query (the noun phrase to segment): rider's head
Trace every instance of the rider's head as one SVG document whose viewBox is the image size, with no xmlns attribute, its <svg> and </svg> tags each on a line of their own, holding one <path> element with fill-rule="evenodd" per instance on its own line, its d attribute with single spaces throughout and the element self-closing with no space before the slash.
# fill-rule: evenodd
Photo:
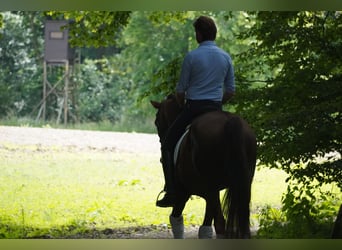
<svg viewBox="0 0 342 250">
<path fill-rule="evenodd" d="M 193 25 L 195 29 L 196 33 L 196 38 L 198 43 L 200 43 L 207 40 L 214 41 L 216 38 L 217 29 L 215 24 L 214 20 L 209 17 L 205 16 L 200 16 L 200 17 L 196 19 Z"/>
</svg>

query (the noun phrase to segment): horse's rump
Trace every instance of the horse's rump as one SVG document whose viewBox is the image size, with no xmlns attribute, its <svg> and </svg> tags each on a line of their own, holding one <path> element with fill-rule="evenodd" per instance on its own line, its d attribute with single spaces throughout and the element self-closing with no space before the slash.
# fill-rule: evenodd
<svg viewBox="0 0 342 250">
<path fill-rule="evenodd" d="M 226 112 L 217 111 L 207 113 L 197 118 L 192 122 L 190 130 L 182 145 L 177 165 L 178 174 L 181 180 L 183 179 L 182 184 L 187 190 L 197 190 L 196 194 L 201 195 L 201 192 L 208 192 L 208 190 L 216 190 L 225 188 L 228 184 L 227 182 L 229 172 L 224 163 L 230 153 L 228 149 L 229 139 L 227 136 L 226 130 L 230 120 L 235 118 L 236 116 Z"/>
</svg>

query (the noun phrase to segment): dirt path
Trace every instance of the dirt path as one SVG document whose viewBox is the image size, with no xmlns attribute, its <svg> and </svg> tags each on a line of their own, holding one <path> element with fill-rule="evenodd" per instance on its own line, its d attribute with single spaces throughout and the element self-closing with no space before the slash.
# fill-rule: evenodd
<svg viewBox="0 0 342 250">
<path fill-rule="evenodd" d="M 103 149 L 136 153 L 144 153 L 159 154 L 160 148 L 159 139 L 157 135 L 153 134 L 132 133 L 114 132 L 87 131 L 83 130 L 68 130 L 64 129 L 42 128 L 20 127 L 0 126 L 0 144 L 36 145 L 47 146 L 61 146 L 82 148 Z"/>
</svg>

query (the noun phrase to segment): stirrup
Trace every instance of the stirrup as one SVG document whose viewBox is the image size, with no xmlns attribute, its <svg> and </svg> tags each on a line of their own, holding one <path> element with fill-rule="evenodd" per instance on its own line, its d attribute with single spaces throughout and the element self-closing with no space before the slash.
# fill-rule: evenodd
<svg viewBox="0 0 342 250">
<path fill-rule="evenodd" d="M 161 207 L 173 207 L 175 204 L 175 195 L 173 194 L 168 193 L 165 191 L 161 191 L 158 196 L 157 198 L 156 205 L 156 206 Z M 159 197 L 161 193 L 162 193 L 164 192 L 166 193 L 163 199 L 159 200 Z M 171 197 L 171 203 L 169 200 L 169 203 L 163 204 L 163 202 L 167 201 L 167 199 L 170 199 Z M 160 203 L 161 201 L 162 203 Z"/>
<path fill-rule="evenodd" d="M 167 193 L 165 192 L 167 191 L 164 190 L 160 191 L 160 192 L 157 197 L 156 202 L 156 204 L 159 200 L 159 198 L 162 193 Z"/>
</svg>

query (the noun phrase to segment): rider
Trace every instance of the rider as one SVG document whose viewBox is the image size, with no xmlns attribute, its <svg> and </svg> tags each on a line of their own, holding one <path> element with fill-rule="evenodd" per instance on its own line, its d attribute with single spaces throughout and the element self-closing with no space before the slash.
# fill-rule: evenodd
<svg viewBox="0 0 342 250">
<path fill-rule="evenodd" d="M 222 110 L 222 104 L 226 103 L 235 93 L 234 72 L 231 58 L 229 54 L 217 46 L 215 42 L 217 30 L 215 23 L 210 17 L 200 16 L 193 24 L 196 35 L 196 39 L 199 45 L 195 50 L 189 52 L 185 57 L 182 65 L 180 78 L 176 88 L 176 96 L 178 104 L 184 108 L 175 121 L 170 127 L 164 140 L 161 147 L 163 171 L 165 178 L 165 189 L 166 193 L 163 199 L 157 201 L 156 205 L 160 207 L 172 207 L 175 203 L 175 190 L 173 154 L 176 143 L 185 131 L 186 126 L 196 117 L 207 112 L 218 110 Z"/>
</svg>

